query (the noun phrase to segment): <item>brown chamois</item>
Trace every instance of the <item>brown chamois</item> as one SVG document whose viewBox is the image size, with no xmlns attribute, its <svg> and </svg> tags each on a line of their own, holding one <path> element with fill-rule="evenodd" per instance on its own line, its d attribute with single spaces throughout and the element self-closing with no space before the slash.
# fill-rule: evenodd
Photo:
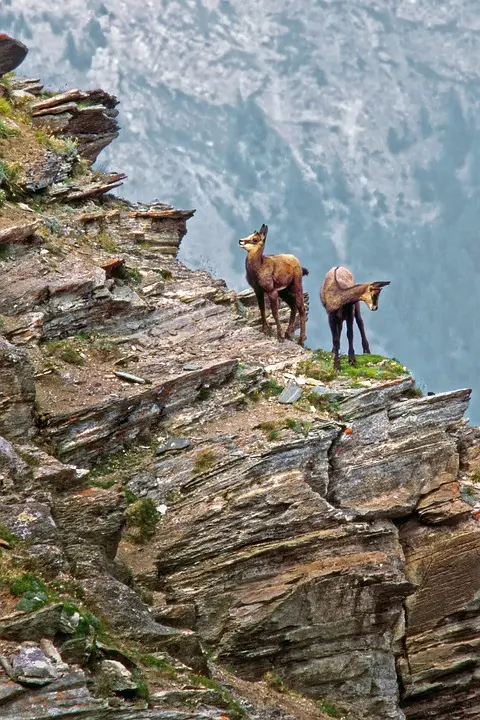
<svg viewBox="0 0 480 720">
<path fill-rule="evenodd" d="M 299 344 L 303 346 L 306 338 L 306 314 L 303 295 L 302 276 L 308 274 L 308 270 L 302 267 L 296 256 L 288 254 L 282 254 L 267 256 L 263 254 L 268 228 L 264 223 L 260 229 L 249 236 L 239 240 L 239 245 L 247 251 L 246 266 L 246 279 L 255 292 L 260 312 L 263 332 L 268 334 L 268 328 L 265 311 L 265 293 L 268 295 L 277 330 L 277 336 L 280 341 L 284 339 L 281 329 L 278 314 L 279 297 L 287 303 L 291 310 L 289 322 L 285 337 L 290 340 L 293 336 L 296 313 L 298 309 L 300 321 L 300 331 Z"/>
<path fill-rule="evenodd" d="M 353 276 L 346 267 L 336 267 L 329 270 L 326 275 L 320 291 L 320 298 L 326 310 L 332 335 L 334 360 L 334 370 L 340 370 L 340 339 L 344 319 L 347 325 L 348 351 L 348 361 L 351 366 L 356 364 L 353 342 L 353 322 L 355 317 L 361 336 L 363 353 L 371 353 L 360 311 L 360 301 L 364 301 L 370 310 L 374 311 L 378 309 L 379 296 L 383 287 L 389 285 L 391 281 L 379 281 L 359 284 L 355 284 Z"/>
</svg>

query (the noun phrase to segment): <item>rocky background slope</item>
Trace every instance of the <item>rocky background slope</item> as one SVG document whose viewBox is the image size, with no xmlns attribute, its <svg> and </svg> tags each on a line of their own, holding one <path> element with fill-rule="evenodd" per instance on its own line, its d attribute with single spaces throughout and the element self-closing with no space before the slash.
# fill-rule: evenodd
<svg viewBox="0 0 480 720">
<path fill-rule="evenodd" d="M 125 176 L 92 170 L 91 163 L 118 132 L 114 97 L 99 90 L 44 93 L 40 81 L 10 74 L 27 52 L 16 40 L 0 37 L 0 277 L 0 717 L 19 720 L 54 717 L 203 719 L 343 717 L 373 719 L 474 718 L 480 713 L 479 623 L 480 571 L 477 490 L 480 469 L 479 432 L 465 421 L 469 389 L 422 397 L 403 365 L 375 356 L 359 357 L 359 367 L 333 374 L 330 355 L 261 335 L 251 293 L 235 293 L 203 271 L 190 271 L 175 258 L 193 210 L 176 210 L 160 203 L 133 205 L 108 194 Z"/>
</svg>

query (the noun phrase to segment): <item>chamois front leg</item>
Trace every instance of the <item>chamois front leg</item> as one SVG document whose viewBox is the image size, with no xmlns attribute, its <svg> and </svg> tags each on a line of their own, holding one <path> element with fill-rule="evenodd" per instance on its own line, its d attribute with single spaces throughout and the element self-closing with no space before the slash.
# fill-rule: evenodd
<svg viewBox="0 0 480 720">
<path fill-rule="evenodd" d="M 334 313 L 329 313 L 328 318 L 332 336 L 332 343 L 333 347 L 332 350 L 334 356 L 333 363 L 335 371 L 340 371 L 340 359 L 339 355 L 340 347 L 340 336 L 341 332 L 342 322 Z"/>
<path fill-rule="evenodd" d="M 365 331 L 363 319 L 361 315 L 360 307 L 360 303 L 356 301 L 355 306 L 355 319 L 361 335 L 363 354 L 370 354 L 370 350 L 368 340 Z"/>
<path fill-rule="evenodd" d="M 348 308 L 346 315 L 347 334 L 348 344 L 348 361 L 350 365 L 355 366 L 356 362 L 353 340 L 353 331 L 354 309 L 353 305 Z"/>
<path fill-rule="evenodd" d="M 300 322 L 300 332 L 299 343 L 303 348 L 306 338 L 306 312 L 303 297 L 303 293 L 302 291 L 301 299 L 297 306 L 299 314 Z"/>
<path fill-rule="evenodd" d="M 279 301 L 278 292 L 276 289 L 274 289 L 268 293 L 270 302 L 272 314 L 273 315 L 277 330 L 277 337 L 279 341 L 284 341 L 284 336 L 282 332 L 278 314 Z"/>
<path fill-rule="evenodd" d="M 261 318 L 262 330 L 267 335 L 269 331 L 268 326 L 266 319 L 265 304 L 264 293 L 263 289 L 259 288 L 254 290 L 256 296 Z"/>
</svg>

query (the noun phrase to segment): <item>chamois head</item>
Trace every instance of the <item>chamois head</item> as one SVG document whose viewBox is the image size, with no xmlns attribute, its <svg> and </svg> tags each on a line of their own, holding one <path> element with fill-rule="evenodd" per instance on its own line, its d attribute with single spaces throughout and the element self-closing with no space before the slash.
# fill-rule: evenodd
<svg viewBox="0 0 480 720">
<path fill-rule="evenodd" d="M 239 245 L 243 248 L 248 252 L 253 249 L 259 249 L 264 247 L 268 230 L 268 226 L 263 223 L 259 231 L 254 231 L 249 237 L 243 238 L 239 240 Z"/>
<path fill-rule="evenodd" d="M 360 298 L 362 300 L 367 304 L 368 308 L 372 311 L 376 311 L 378 308 L 378 303 L 380 294 L 383 287 L 389 285 L 391 281 L 381 281 L 369 283 L 364 293 Z"/>
</svg>

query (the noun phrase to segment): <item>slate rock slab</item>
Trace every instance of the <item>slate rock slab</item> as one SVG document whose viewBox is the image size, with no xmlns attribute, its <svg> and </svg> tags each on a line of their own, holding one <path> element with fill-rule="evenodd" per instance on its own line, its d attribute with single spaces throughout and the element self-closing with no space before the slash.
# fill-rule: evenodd
<svg viewBox="0 0 480 720">
<path fill-rule="evenodd" d="M 158 447 L 156 453 L 157 455 L 161 455 L 169 451 L 178 451 L 186 449 L 191 446 L 191 441 L 185 438 L 172 437 L 168 439 L 165 443 Z"/>
<path fill-rule="evenodd" d="M 278 402 L 285 404 L 291 404 L 299 400 L 302 395 L 302 391 L 301 387 L 294 382 L 289 382 L 282 392 L 278 398 Z"/>
<path fill-rule="evenodd" d="M 13 70 L 23 62 L 28 52 L 28 48 L 21 42 L 11 37 L 4 33 L 0 33 L 0 76 Z"/>
</svg>

